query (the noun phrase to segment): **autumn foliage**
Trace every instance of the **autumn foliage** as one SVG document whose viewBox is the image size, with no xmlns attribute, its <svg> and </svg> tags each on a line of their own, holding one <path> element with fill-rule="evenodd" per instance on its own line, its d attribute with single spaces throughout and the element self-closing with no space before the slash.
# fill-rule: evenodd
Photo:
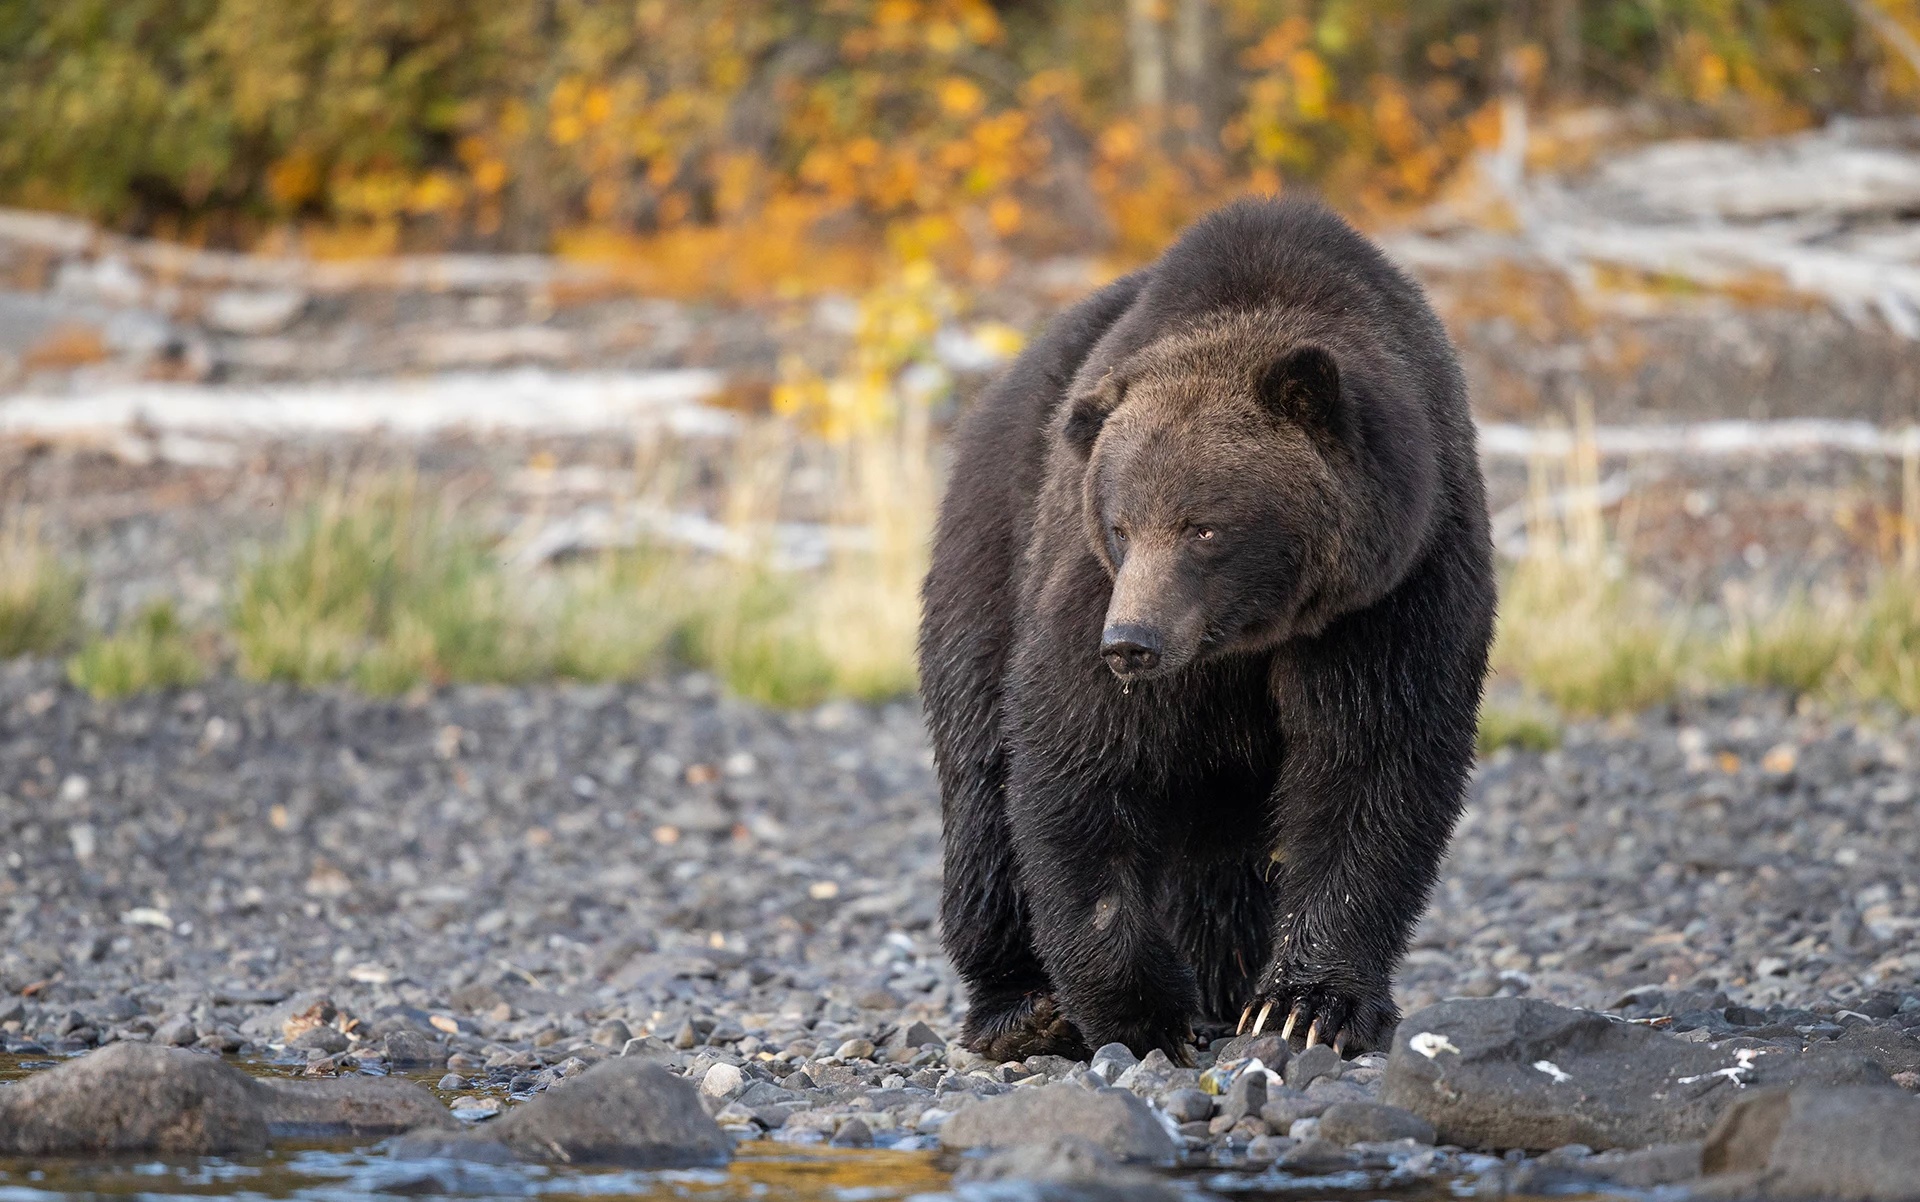
<svg viewBox="0 0 1920 1202">
<path fill-rule="evenodd" d="M 1236 191 L 1312 185 L 1362 214 L 1424 202 L 1475 148 L 1499 137 L 1499 99 L 1518 96 L 1537 109 L 1635 101 L 1733 132 L 1791 127 L 1840 108 L 1874 108 L 1912 88 L 1907 66 L 1886 56 L 1846 0 L 1001 0 L 26 0 L 0 6 L 0 201 L 83 212 L 127 229 L 196 241 L 337 255 L 413 249 L 552 249 L 631 263 L 638 284 L 671 292 L 790 293 L 871 284 L 878 248 L 889 262 L 934 259 L 955 279 L 992 280 L 1019 253 L 1064 247 L 1138 258 L 1199 207 Z M 1908 0 L 1877 0 L 1898 21 Z"/>
</svg>

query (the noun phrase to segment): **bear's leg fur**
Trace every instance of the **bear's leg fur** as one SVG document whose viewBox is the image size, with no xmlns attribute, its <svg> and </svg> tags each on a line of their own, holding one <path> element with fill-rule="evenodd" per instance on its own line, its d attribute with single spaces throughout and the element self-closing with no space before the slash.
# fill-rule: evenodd
<svg viewBox="0 0 1920 1202">
<path fill-rule="evenodd" d="M 1265 879 L 1274 865 L 1263 856 L 1258 862 L 1240 861 L 1196 866 L 1168 883 L 1164 913 L 1167 927 L 1195 973 L 1200 994 L 1199 1025 L 1231 1028 L 1253 994 L 1260 974 L 1267 963 L 1273 923 L 1270 887 Z"/>
<path fill-rule="evenodd" d="M 1001 726 L 1005 657 L 1014 639 L 1019 569 L 1032 521 L 1032 504 L 1043 478 L 1048 416 L 1080 361 L 1138 293 L 1144 278 L 1136 274 L 1116 281 L 1063 314 L 975 404 L 956 441 L 956 463 L 937 527 L 931 567 L 925 586 L 920 658 L 922 692 L 941 785 L 944 830 L 943 939 L 949 957 L 969 988 L 970 1006 L 963 1041 L 975 1050 L 1004 1059 L 1045 1051 L 1073 1054 L 1080 1046 L 1077 1034 L 1050 999 L 1051 984 L 1034 951 L 1005 814 L 1006 754 Z"/>
<path fill-rule="evenodd" d="M 1274 690 L 1286 751 L 1273 802 L 1275 916 L 1271 955 L 1249 1010 L 1253 1026 L 1277 1027 L 1296 1044 L 1330 1042 L 1343 1051 L 1381 1047 L 1399 1019 L 1389 983 L 1429 895 L 1460 809 L 1474 758 L 1475 731 L 1492 614 L 1491 587 L 1463 561 L 1438 555 L 1380 604 L 1335 622 L 1320 637 L 1290 642 L 1275 655 Z"/>
<path fill-rule="evenodd" d="M 1087 1053 L 1077 1030 L 1060 1012 L 1051 995 L 1051 984 L 1034 950 L 999 788 L 1000 771 L 981 773 L 950 788 L 945 814 L 942 923 L 946 952 L 969 989 L 969 1007 L 961 1038 L 963 1045 L 992 1059 L 1006 1061 L 1042 1053 L 1084 1057 Z"/>
<path fill-rule="evenodd" d="M 1011 764 L 1009 816 L 1037 951 L 1060 1003 L 1092 1048 L 1119 1041 L 1140 1055 L 1158 1047 L 1177 1063 L 1190 1064 L 1191 1020 L 1200 1007 L 1193 971 L 1167 934 L 1159 903 L 1164 896 L 1165 849 L 1140 844 L 1131 833 L 1146 829 L 1145 822 L 1115 815 L 1127 805 L 1123 785 L 1115 789 L 1086 766 L 1048 762 L 1054 757 L 1038 756 Z M 1095 797 L 1114 800 L 1107 804 L 1089 803 Z"/>
</svg>

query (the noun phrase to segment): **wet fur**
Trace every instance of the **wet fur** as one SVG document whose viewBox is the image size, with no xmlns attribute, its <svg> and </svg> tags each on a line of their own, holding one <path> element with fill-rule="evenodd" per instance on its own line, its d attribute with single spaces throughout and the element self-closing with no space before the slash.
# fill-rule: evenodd
<svg viewBox="0 0 1920 1202">
<path fill-rule="evenodd" d="M 1417 288 L 1336 216 L 1300 202 L 1241 202 L 1204 219 L 1151 267 L 1117 281 L 1063 315 L 976 404 L 963 424 L 926 587 L 920 663 L 945 819 L 944 941 L 971 994 L 966 1041 L 988 1054 L 1077 1053 L 1112 1040 L 1181 1057 L 1195 1022 L 1233 1022 L 1250 1003 L 1300 1011 L 1354 1047 L 1380 1046 L 1397 1019 L 1389 984 L 1435 879 L 1467 782 L 1493 612 L 1493 575 L 1482 484 L 1463 384 L 1448 340 Z M 1122 684 L 1096 654 L 1117 571 L 1101 529 L 1107 507 L 1149 504 L 1173 513 L 1187 503 L 1244 507 L 1274 562 L 1240 563 L 1246 579 L 1174 574 L 1203 599 L 1211 629 L 1190 663 L 1163 677 Z M 1272 367 L 1303 347 L 1323 348 L 1338 366 L 1338 397 L 1317 396 L 1311 355 L 1273 377 Z M 1236 481 L 1229 497 L 1186 497 L 1199 479 Z M 1138 440 L 1161 440 L 1168 451 L 1143 453 Z"/>
</svg>

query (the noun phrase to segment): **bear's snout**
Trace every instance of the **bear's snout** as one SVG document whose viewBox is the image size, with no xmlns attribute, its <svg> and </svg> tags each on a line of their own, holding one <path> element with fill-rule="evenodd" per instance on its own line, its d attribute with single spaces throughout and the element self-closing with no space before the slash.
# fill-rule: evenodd
<svg viewBox="0 0 1920 1202">
<path fill-rule="evenodd" d="M 1115 675 L 1124 679 L 1150 673 L 1160 665 L 1162 650 L 1162 639 L 1159 632 L 1149 627 L 1128 624 L 1108 626 L 1103 633 L 1101 653 Z"/>
</svg>

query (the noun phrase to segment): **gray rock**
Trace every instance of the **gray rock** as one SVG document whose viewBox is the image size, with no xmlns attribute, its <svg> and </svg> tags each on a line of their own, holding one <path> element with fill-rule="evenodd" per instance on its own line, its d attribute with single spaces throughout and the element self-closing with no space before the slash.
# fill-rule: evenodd
<svg viewBox="0 0 1920 1202">
<path fill-rule="evenodd" d="M 1423 1144 L 1434 1144 L 1437 1131 L 1432 1123 L 1412 1112 L 1398 1107 L 1366 1102 L 1339 1102 L 1331 1105 L 1320 1115 L 1318 1133 L 1321 1138 L 1340 1144 L 1352 1144 L 1366 1142 L 1386 1142 L 1407 1139 Z"/>
<path fill-rule="evenodd" d="M 1416 1112 L 1434 1124 L 1442 1141 L 1470 1147 L 1545 1149 L 1579 1142 L 1595 1149 L 1632 1148 L 1704 1136 L 1722 1110 L 1743 1086 L 1777 1084 L 1873 1084 L 1887 1078 L 1866 1058 L 1824 1044 L 1805 1056 L 1774 1049 L 1717 1047 L 1692 1043 L 1644 1027 L 1527 998 L 1442 1001 L 1405 1018 L 1398 1029 L 1380 1100 Z"/>
<path fill-rule="evenodd" d="M 352 1046 L 348 1036 L 329 1026 L 318 1026 L 303 1032 L 287 1042 L 285 1046 L 291 1051 L 316 1051 L 329 1055 L 345 1052 Z"/>
<path fill-rule="evenodd" d="M 830 1142 L 832 1146 L 861 1148 L 872 1147 L 874 1142 L 872 1130 L 865 1120 L 856 1116 L 840 1124 L 836 1130 Z"/>
<path fill-rule="evenodd" d="M 1294 1146 L 1294 1142 L 1288 1136 L 1262 1135 L 1251 1140 L 1246 1149 L 1246 1155 L 1250 1160 L 1263 1163 L 1277 1160 Z"/>
<path fill-rule="evenodd" d="M 1123 1070 L 1113 1084 L 1144 1094 L 1158 1093 L 1170 1088 L 1197 1085 L 1199 1078 L 1198 1070 L 1176 1066 L 1162 1049 L 1152 1049 L 1138 1064 Z"/>
<path fill-rule="evenodd" d="M 1920 1176 L 1920 1100 L 1896 1089 L 1870 1086 L 1806 1087 L 1751 1092 L 1732 1102 L 1708 1136 L 1700 1158 L 1705 1172 L 1715 1178 L 1727 1175 L 1726 1182 L 1710 1180 L 1708 1184 L 1771 1198 L 1831 1198 L 1862 1202 L 1915 1198 Z"/>
<path fill-rule="evenodd" d="M 1113 1083 L 1125 1072 L 1139 1063 L 1139 1059 L 1123 1043 L 1113 1042 L 1102 1046 L 1094 1051 L 1089 1061 L 1089 1068 L 1109 1083 Z"/>
<path fill-rule="evenodd" d="M 1013 1180 L 1042 1181 L 1071 1181 L 1100 1180 L 1125 1170 L 1101 1144 L 1076 1136 L 1060 1136 L 1043 1141 L 992 1151 L 985 1156 L 964 1158 L 954 1172 L 955 1183 Z"/>
<path fill-rule="evenodd" d="M 907 1027 L 901 1037 L 902 1045 L 909 1047 L 924 1047 L 929 1045 L 945 1049 L 947 1043 L 923 1021 L 916 1021 Z"/>
<path fill-rule="evenodd" d="M 722 1062 L 713 1064 L 701 1078 L 699 1092 L 706 1096 L 720 1098 L 732 1097 L 744 1087 L 746 1079 L 741 1069 L 734 1065 Z"/>
<path fill-rule="evenodd" d="M 288 1021 L 298 1019 L 331 1022 L 337 1012 L 329 995 L 323 992 L 304 992 L 290 997 L 266 1010 L 254 1014 L 240 1024 L 240 1033 L 254 1039 L 278 1043 L 285 1040 Z"/>
<path fill-rule="evenodd" d="M 1267 1069 L 1283 1073 L 1291 1054 L 1288 1044 L 1271 1031 L 1256 1035 L 1244 1035 L 1235 1037 L 1214 1048 L 1215 1063 L 1223 1063 L 1239 1059 L 1258 1058 Z"/>
<path fill-rule="evenodd" d="M 1261 1111 L 1261 1117 L 1273 1131 L 1287 1133 L 1297 1120 L 1320 1116 L 1332 1103 L 1289 1088 L 1269 1088 L 1267 1101 Z"/>
<path fill-rule="evenodd" d="M 678 1167 L 725 1164 L 731 1155 L 731 1142 L 702 1107 L 692 1086 L 657 1066 L 627 1057 L 608 1060 L 561 1082 L 534 1099 L 515 1108 L 492 1124 L 487 1134 L 530 1160 L 628 1165 L 634 1167 Z"/>
<path fill-rule="evenodd" d="M 1225 1129 L 1230 1129 L 1241 1120 L 1248 1117 L 1258 1117 L 1267 1101 L 1268 1079 L 1265 1071 L 1241 1071 L 1235 1078 L 1227 1094 L 1222 1100 L 1217 1121 L 1225 1120 Z"/>
<path fill-rule="evenodd" d="M 385 1136 L 436 1129 L 454 1130 L 459 1126 L 443 1105 L 425 1087 L 403 1078 L 352 1077 L 318 1080 L 261 1079 L 257 1082 L 271 1136 L 276 1139 L 317 1139 L 347 1136 Z"/>
<path fill-rule="evenodd" d="M 1091 1090 L 1065 1083 L 1018 1089 L 1009 1094 L 981 1101 L 958 1112 L 941 1127 L 940 1136 L 944 1147 L 958 1149 L 1009 1147 L 1049 1141 L 1061 1137 L 1078 1137 L 1095 1142 L 1122 1161 L 1168 1163 L 1179 1153 L 1176 1144 L 1149 1106 L 1132 1093 L 1118 1089 Z"/>
<path fill-rule="evenodd" d="M 954 1171 L 955 1184 L 1018 1182 L 1031 1186 L 1019 1195 L 1043 1202 L 1174 1202 L 1185 1197 L 1177 1188 L 1147 1172 L 1118 1163 L 1100 1144 L 1080 1137 L 1064 1136 L 1042 1142 L 991 1151 L 981 1156 L 964 1158 Z"/>
<path fill-rule="evenodd" d="M 1301 1139 L 1282 1154 L 1277 1163 L 1280 1167 L 1304 1174 L 1317 1175 L 1339 1172 L 1356 1167 L 1360 1158 L 1352 1151 L 1334 1142 L 1311 1135 Z"/>
<path fill-rule="evenodd" d="M 211 1056 L 142 1044 L 116 1043 L 0 1091 L 0 1152 L 24 1156 L 95 1153 L 145 1153 L 219 1155 L 260 1152 L 268 1146 L 269 1130 L 260 1092 L 245 1074 Z"/>
<path fill-rule="evenodd" d="M 445 1066 L 447 1055 L 445 1049 L 435 1042 L 412 1030 L 401 1029 L 389 1032 L 384 1039 L 385 1059 L 390 1067 L 400 1069 L 436 1068 Z"/>
<path fill-rule="evenodd" d="M 1203 1122 L 1210 1118 L 1213 1112 L 1214 1098 L 1200 1089 L 1188 1087 L 1171 1090 L 1159 1099 L 1161 1107 L 1176 1123 Z"/>
<path fill-rule="evenodd" d="M 159 1046 L 172 1047 L 182 1047 L 189 1046 L 197 1040 L 198 1036 L 194 1023 L 188 1015 L 176 1015 L 160 1025 L 155 1031 L 151 1042 Z"/>
<path fill-rule="evenodd" d="M 1308 1084 L 1305 1090 L 1306 1095 L 1326 1105 L 1344 1102 L 1378 1102 L 1380 1089 L 1378 1084 L 1371 1086 L 1343 1078 L 1320 1077 Z"/>
<path fill-rule="evenodd" d="M 1291 1088 L 1304 1090 L 1314 1081 L 1323 1077 L 1337 1077 L 1341 1070 L 1341 1060 L 1337 1052 L 1330 1046 L 1322 1044 L 1305 1050 L 1291 1057 L 1285 1065 L 1285 1083 Z"/>
<path fill-rule="evenodd" d="M 1847 1030 L 1832 1041 L 1832 1046 L 1861 1054 L 1873 1060 L 1890 1076 L 1901 1073 L 1920 1071 L 1920 1040 L 1893 1026 L 1876 1024 L 1871 1026 L 1857 1026 Z"/>
<path fill-rule="evenodd" d="M 1614 1150 L 1583 1158 L 1570 1166 L 1571 1176 L 1586 1180 L 1597 1180 L 1630 1188 L 1642 1189 L 1694 1181 L 1702 1175 L 1702 1144 L 1699 1140 L 1677 1143 L 1658 1144 L 1635 1150 Z"/>
<path fill-rule="evenodd" d="M 596 1027 L 591 1036 L 592 1042 L 600 1046 L 616 1050 L 624 1049 L 633 1037 L 630 1029 L 625 1022 L 619 1019 L 610 1019 Z"/>
</svg>

